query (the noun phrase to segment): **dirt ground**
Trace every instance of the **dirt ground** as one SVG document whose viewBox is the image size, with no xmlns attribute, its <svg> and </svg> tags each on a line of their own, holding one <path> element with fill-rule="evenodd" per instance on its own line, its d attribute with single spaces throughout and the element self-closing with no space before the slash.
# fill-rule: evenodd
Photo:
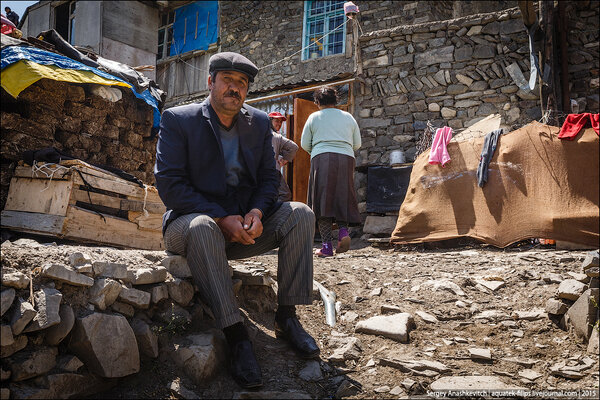
<svg viewBox="0 0 600 400">
<path fill-rule="evenodd" d="M 521 242 L 504 250 L 467 241 L 456 247 L 430 245 L 394 247 L 374 247 L 363 241 L 354 238 L 351 251 L 331 258 L 315 259 L 314 278 L 335 293 L 341 307 L 334 328 L 326 325 L 323 302 L 316 299 L 312 305 L 297 307 L 300 321 L 321 347 L 320 366 L 324 378 L 311 382 L 300 379 L 300 371 L 308 365 L 274 335 L 273 312 L 260 312 L 248 306 L 243 310 L 263 373 L 264 385 L 260 391 L 292 392 L 303 392 L 314 398 L 333 398 L 344 380 L 351 382 L 346 398 L 397 398 L 426 394 L 432 381 L 447 375 L 493 375 L 510 385 L 539 390 L 574 390 L 599 388 L 598 356 L 586 353 L 587 344 L 546 317 L 534 321 L 520 320 L 510 317 L 514 311 L 543 309 L 546 301 L 555 295 L 558 284 L 543 279 L 551 272 L 569 278 L 568 272 L 580 272 L 585 251 L 558 251 L 553 248 Z M 173 379 L 202 398 L 252 398 L 235 384 L 223 367 L 215 378 L 197 386 L 174 365 L 164 350 L 157 360 L 143 359 L 141 370 L 137 375 L 113 381 L 113 388 L 92 398 L 177 398 L 168 388 Z M 64 262 L 70 253 L 83 250 L 94 256 L 106 255 L 115 260 L 137 260 L 142 263 L 156 263 L 164 253 L 80 246 L 73 243 L 35 247 L 22 251 L 2 246 L 2 268 L 30 269 L 52 260 Z M 381 306 L 394 306 L 413 315 L 416 326 L 410 333 L 410 343 L 402 343 L 379 336 L 354 332 L 357 322 L 382 313 Z M 439 361 L 451 370 L 437 376 L 422 376 L 380 364 L 380 358 Z M 583 379 L 573 380 L 551 375 L 550 367 L 562 361 L 576 365 L 589 356 L 595 365 L 583 371 Z M 338 338 L 346 336 L 358 338 L 360 350 L 356 358 L 340 363 L 329 362 L 328 358 L 338 346 Z M 530 359 L 540 377 L 531 382 L 517 374 L 527 368 L 506 358 Z M 275 251 L 249 260 L 268 268 L 275 276 L 277 256 Z M 488 348 L 492 355 L 492 362 L 477 362 L 470 360 L 468 348 Z M 493 292 L 485 290 L 475 282 L 479 278 L 505 281 L 505 286 Z M 209 320 L 173 333 L 184 336 L 211 327 Z M 450 281 L 458 285 L 459 293 L 439 287 L 436 291 L 429 281 Z M 482 311 L 494 310 L 510 316 L 498 320 L 477 318 Z M 416 315 L 416 311 L 424 311 L 436 317 L 438 321 L 429 323 Z M 162 342 L 173 337 L 161 337 Z"/>
</svg>

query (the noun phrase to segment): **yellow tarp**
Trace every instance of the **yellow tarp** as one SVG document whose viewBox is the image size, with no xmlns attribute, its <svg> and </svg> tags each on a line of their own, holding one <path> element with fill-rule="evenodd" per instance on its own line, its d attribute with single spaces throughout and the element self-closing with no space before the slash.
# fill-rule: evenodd
<svg viewBox="0 0 600 400">
<path fill-rule="evenodd" d="M 1 86 L 10 94 L 15 98 L 25 89 L 39 80 L 45 78 L 60 81 L 79 83 L 92 83 L 110 86 L 114 85 L 131 88 L 129 84 L 116 80 L 107 79 L 97 75 L 90 71 L 80 70 L 65 69 L 52 65 L 44 65 L 35 63 L 28 60 L 21 60 L 3 69 L 1 73 Z"/>
</svg>

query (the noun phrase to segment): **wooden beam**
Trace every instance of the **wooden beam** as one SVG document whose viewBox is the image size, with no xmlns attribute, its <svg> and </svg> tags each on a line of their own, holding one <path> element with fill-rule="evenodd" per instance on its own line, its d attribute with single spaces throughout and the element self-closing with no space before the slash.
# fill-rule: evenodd
<svg viewBox="0 0 600 400">
<path fill-rule="evenodd" d="M 532 0 L 519 0 L 518 5 L 521 12 L 523 21 L 525 26 L 529 29 L 537 21 L 537 17 Z"/>
<path fill-rule="evenodd" d="M 61 235 L 65 219 L 64 216 L 53 215 L 38 213 L 34 213 L 19 211 L 5 210 L 1 212 L 1 226 L 4 228 L 9 228 L 14 230 L 35 233 L 51 234 L 53 236 L 61 237 Z"/>
</svg>

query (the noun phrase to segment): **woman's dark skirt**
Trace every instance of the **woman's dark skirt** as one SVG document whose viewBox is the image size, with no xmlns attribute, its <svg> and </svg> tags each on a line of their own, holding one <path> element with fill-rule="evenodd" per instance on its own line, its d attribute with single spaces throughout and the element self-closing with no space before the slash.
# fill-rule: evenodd
<svg viewBox="0 0 600 400">
<path fill-rule="evenodd" d="M 347 155 L 329 152 L 320 154 L 311 159 L 311 167 L 310 172 L 307 203 L 317 218 L 324 217 L 331 217 L 338 221 L 344 221 L 351 225 L 359 225 L 361 221 L 354 186 L 354 177 L 355 159 Z"/>
</svg>

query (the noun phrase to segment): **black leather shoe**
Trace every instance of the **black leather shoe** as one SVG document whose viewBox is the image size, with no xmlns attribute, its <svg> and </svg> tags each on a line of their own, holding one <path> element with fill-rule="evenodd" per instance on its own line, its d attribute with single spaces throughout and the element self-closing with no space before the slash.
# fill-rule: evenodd
<svg viewBox="0 0 600 400">
<path fill-rule="evenodd" d="M 275 331 L 276 337 L 286 339 L 301 357 L 308 359 L 318 357 L 320 350 L 312 336 L 309 335 L 304 329 L 296 317 L 289 317 L 284 320 L 283 324 L 280 324 L 276 319 L 275 324 Z"/>
<path fill-rule="evenodd" d="M 254 353 L 252 343 L 248 340 L 241 340 L 232 346 L 230 357 L 230 371 L 233 378 L 240 387 L 245 388 L 255 388 L 263 385 L 261 370 Z"/>
</svg>

